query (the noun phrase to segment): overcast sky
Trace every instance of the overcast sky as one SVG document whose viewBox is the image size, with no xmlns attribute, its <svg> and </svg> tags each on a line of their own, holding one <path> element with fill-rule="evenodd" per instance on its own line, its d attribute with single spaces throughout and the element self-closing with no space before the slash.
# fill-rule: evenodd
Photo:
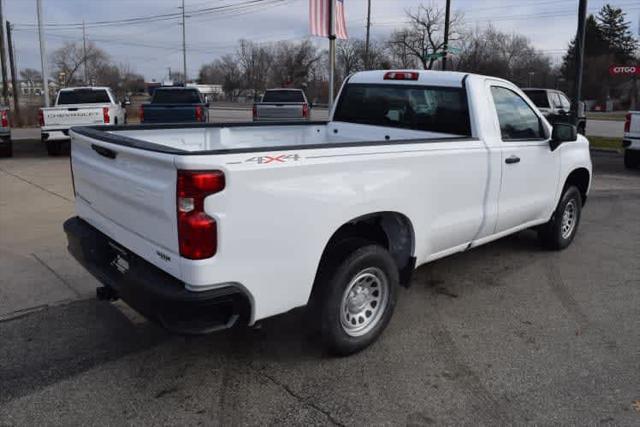
<svg viewBox="0 0 640 427">
<path fill-rule="evenodd" d="M 81 27 L 70 28 L 59 25 L 87 22 L 87 39 L 93 41 L 107 52 L 115 62 L 126 63 L 149 80 L 167 78 L 167 67 L 182 71 L 182 44 L 180 19 L 169 16 L 163 21 L 123 23 L 116 25 L 102 25 L 95 22 L 118 20 L 177 13 L 181 0 L 42 0 L 45 23 L 54 25 L 46 27 L 46 41 L 48 53 L 59 47 L 66 41 L 82 41 Z M 195 77 L 201 65 L 235 49 L 238 40 L 243 38 L 258 42 L 285 40 L 301 40 L 308 36 L 308 0 L 264 0 L 261 5 L 250 4 L 240 11 L 214 11 L 187 18 L 187 57 L 189 77 Z M 452 0 L 452 8 L 463 13 L 468 27 L 492 25 L 504 31 L 520 33 L 528 37 L 537 48 L 552 56 L 558 63 L 575 31 L 578 0 Z M 40 69 L 38 37 L 34 25 L 36 21 L 36 0 L 3 0 L 5 18 L 16 25 L 14 35 L 17 62 L 20 69 L 28 67 Z M 444 5 L 445 0 L 372 0 L 372 38 L 382 38 L 405 23 L 405 10 L 415 8 L 420 4 Z M 353 37 L 364 37 L 367 0 L 344 0 L 349 34 Z M 609 0 L 610 4 L 623 8 L 632 22 L 634 34 L 639 35 L 640 0 Z M 185 0 L 187 12 L 247 2 L 249 0 Z M 607 0 L 589 0 L 589 12 L 596 12 Z M 314 38 L 320 47 L 327 46 L 326 40 Z"/>
</svg>

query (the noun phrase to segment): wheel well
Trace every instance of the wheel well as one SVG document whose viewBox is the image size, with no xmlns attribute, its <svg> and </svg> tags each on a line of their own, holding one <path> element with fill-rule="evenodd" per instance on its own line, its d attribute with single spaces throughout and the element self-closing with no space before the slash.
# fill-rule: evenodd
<svg viewBox="0 0 640 427">
<path fill-rule="evenodd" d="M 407 286 L 410 281 L 411 274 L 415 266 L 414 247 L 414 231 L 411 222 L 405 215 L 395 212 L 378 212 L 356 218 L 342 225 L 330 238 L 323 252 L 321 263 L 325 260 L 329 253 L 341 242 L 350 238 L 361 238 L 378 244 L 388 250 L 398 266 L 401 284 Z"/>
<path fill-rule="evenodd" d="M 585 168 L 579 168 L 572 171 L 567 178 L 565 184 L 564 189 L 571 185 L 576 186 L 580 192 L 582 199 L 583 206 L 586 203 L 588 186 L 589 188 L 590 176 L 589 171 Z"/>
</svg>

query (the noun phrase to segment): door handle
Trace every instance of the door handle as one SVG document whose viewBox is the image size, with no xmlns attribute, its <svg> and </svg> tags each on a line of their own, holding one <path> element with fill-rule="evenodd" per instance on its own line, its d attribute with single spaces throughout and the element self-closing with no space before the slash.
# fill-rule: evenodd
<svg viewBox="0 0 640 427">
<path fill-rule="evenodd" d="M 117 156 L 117 152 L 116 152 L 105 147 L 99 146 L 94 144 L 90 147 L 100 155 L 107 158 L 111 159 L 115 159 Z"/>
<path fill-rule="evenodd" d="M 518 163 L 520 162 L 520 158 L 518 156 L 512 155 L 506 159 L 505 162 L 507 164 L 513 164 Z"/>
</svg>

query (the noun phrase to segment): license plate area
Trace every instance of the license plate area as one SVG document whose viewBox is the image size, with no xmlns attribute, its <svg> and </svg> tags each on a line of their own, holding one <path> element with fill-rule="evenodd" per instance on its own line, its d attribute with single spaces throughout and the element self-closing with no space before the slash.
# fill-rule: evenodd
<svg viewBox="0 0 640 427">
<path fill-rule="evenodd" d="M 109 260 L 109 264 L 112 269 L 120 274 L 125 275 L 129 270 L 131 266 L 130 261 L 130 255 L 128 251 L 121 246 L 116 243 L 112 241 L 108 241 L 107 250 L 107 259 Z"/>
</svg>

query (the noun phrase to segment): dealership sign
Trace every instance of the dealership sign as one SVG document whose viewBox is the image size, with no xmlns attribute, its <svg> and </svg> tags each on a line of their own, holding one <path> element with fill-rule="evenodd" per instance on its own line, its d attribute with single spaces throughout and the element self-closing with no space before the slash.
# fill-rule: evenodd
<svg viewBox="0 0 640 427">
<path fill-rule="evenodd" d="M 627 65 L 629 66 L 614 65 L 609 66 L 609 72 L 611 76 L 627 76 L 640 75 L 640 66 L 635 66 Z"/>
</svg>

